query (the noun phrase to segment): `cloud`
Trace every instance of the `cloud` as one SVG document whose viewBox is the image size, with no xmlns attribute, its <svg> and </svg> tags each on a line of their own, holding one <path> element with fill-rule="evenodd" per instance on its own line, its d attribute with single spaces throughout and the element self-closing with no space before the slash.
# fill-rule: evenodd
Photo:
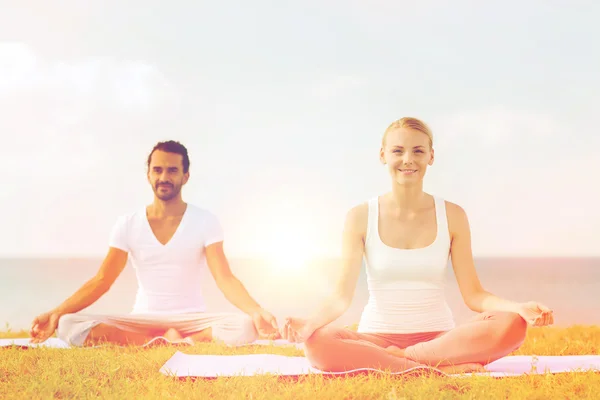
<svg viewBox="0 0 600 400">
<path fill-rule="evenodd" d="M 315 83 L 310 89 L 313 95 L 321 99 L 330 99 L 346 95 L 359 88 L 363 87 L 365 84 L 365 80 L 361 77 L 355 74 L 339 74 L 322 79 Z"/>
<path fill-rule="evenodd" d="M 546 140 L 558 135 L 560 131 L 560 126 L 554 118 L 548 115 L 497 107 L 479 110 L 464 111 L 443 117 L 438 121 L 434 122 L 436 131 L 439 135 L 438 140 L 445 145 L 457 144 L 461 145 L 468 141 L 470 145 L 480 146 L 486 149 L 515 144 L 526 145 L 534 144 L 541 140 Z"/>
<path fill-rule="evenodd" d="M 104 105 L 127 110 L 146 111 L 158 106 L 165 95 L 173 95 L 173 90 L 167 80 L 155 66 L 141 61 L 120 61 L 104 58 L 96 58 L 70 62 L 51 61 L 40 58 L 27 46 L 17 43 L 0 43 L 0 99 L 5 101 L 24 93 L 46 91 L 53 99 L 63 100 L 67 99 L 76 102 L 96 103 L 100 102 Z"/>
<path fill-rule="evenodd" d="M 22 212 L 11 213 L 6 224 L 14 230 L 2 238 L 9 250 L 18 253 L 59 253 L 69 249 L 77 253 L 103 251 L 104 236 L 119 212 L 146 194 L 144 181 L 138 177 L 143 174 L 144 154 L 140 157 L 139 146 L 164 134 L 164 125 L 170 126 L 177 120 L 179 93 L 156 66 L 143 61 L 102 58 L 59 60 L 44 58 L 27 46 L 19 43 L 0 43 L 0 134 L 2 138 L 0 156 L 10 172 L 4 178 L 0 199 L 9 209 L 26 211 L 26 218 Z M 88 234 L 98 236 L 99 240 L 89 240 Z M 131 177 L 137 178 L 132 184 Z"/>
<path fill-rule="evenodd" d="M 3 153 L 4 158 L 18 163 L 26 155 L 31 167 L 39 169 L 36 175 L 51 176 L 64 174 L 65 168 L 70 168 L 74 175 L 83 175 L 107 155 L 103 152 L 113 150 L 107 142 L 137 140 L 143 127 L 150 125 L 162 116 L 168 116 L 177 104 L 177 92 L 157 67 L 142 61 L 123 61 L 107 58 L 93 58 L 66 62 L 45 59 L 37 55 L 31 48 L 19 43 L 0 43 L 0 105 L 3 116 L 0 120 L 0 130 L 5 144 Z M 44 167 L 52 164 L 53 168 Z"/>
<path fill-rule="evenodd" d="M 595 138 L 586 130 L 577 128 L 573 123 L 545 114 L 496 107 L 444 116 L 432 121 L 436 151 L 436 162 L 432 171 L 435 190 L 465 208 L 470 216 L 473 232 L 474 249 L 476 253 L 582 255 L 590 252 L 593 247 L 591 236 L 578 233 L 591 232 L 600 222 L 600 214 L 595 203 L 600 196 L 600 190 L 594 183 L 600 162 L 593 153 Z M 585 126 L 587 121 L 578 121 Z"/>
</svg>

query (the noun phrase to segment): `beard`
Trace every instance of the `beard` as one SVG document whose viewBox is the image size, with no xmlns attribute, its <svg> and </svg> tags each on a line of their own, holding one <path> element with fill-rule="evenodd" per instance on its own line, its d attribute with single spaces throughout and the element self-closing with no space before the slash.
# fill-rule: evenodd
<svg viewBox="0 0 600 400">
<path fill-rule="evenodd" d="M 167 184 L 163 186 L 157 183 L 153 188 L 155 194 L 160 200 L 167 201 L 171 200 L 179 195 L 181 189 L 181 185 L 175 184 Z"/>
</svg>

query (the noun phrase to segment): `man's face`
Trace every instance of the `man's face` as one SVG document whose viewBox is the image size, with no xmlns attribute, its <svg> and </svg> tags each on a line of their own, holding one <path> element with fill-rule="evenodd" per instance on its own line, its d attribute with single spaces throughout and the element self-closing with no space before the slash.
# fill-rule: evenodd
<svg viewBox="0 0 600 400">
<path fill-rule="evenodd" d="M 187 174 L 183 172 L 183 158 L 180 154 L 165 152 L 157 149 L 152 155 L 148 171 L 148 179 L 157 198 L 164 201 L 170 200 L 178 196 L 182 187 L 187 181 L 189 177 L 189 170 Z"/>
</svg>

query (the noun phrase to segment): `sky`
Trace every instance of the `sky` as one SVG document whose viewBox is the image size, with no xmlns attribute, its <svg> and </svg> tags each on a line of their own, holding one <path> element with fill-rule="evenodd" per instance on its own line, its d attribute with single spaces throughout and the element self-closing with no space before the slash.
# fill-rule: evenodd
<svg viewBox="0 0 600 400">
<path fill-rule="evenodd" d="M 226 252 L 233 257 L 269 257 L 283 261 L 339 254 L 343 222 L 348 209 L 390 189 L 390 178 L 377 158 L 382 134 L 391 122 L 405 116 L 419 117 L 432 127 L 436 159 L 425 179 L 425 190 L 462 206 L 470 217 L 474 256 L 599 256 L 600 196 L 598 148 L 600 135 L 596 117 L 600 109 L 600 53 L 595 38 L 600 38 L 600 4 L 591 1 L 415 2 L 400 1 L 202 2 L 115 1 L 91 2 L 62 1 L 48 4 L 0 1 L 0 126 L 3 181 L 0 200 L 4 214 L 0 239 L 0 257 L 99 256 L 106 254 L 110 229 L 119 215 L 136 210 L 152 202 L 152 191 L 145 178 L 145 159 L 157 140 L 179 140 L 190 150 L 191 177 L 183 192 L 184 200 L 215 212 L 224 227 Z"/>
</svg>

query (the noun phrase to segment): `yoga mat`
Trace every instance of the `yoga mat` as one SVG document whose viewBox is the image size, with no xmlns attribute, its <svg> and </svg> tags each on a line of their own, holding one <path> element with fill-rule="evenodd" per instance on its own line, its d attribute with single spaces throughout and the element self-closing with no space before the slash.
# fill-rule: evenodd
<svg viewBox="0 0 600 400">
<path fill-rule="evenodd" d="M 304 348 L 302 343 L 292 343 L 286 340 L 281 339 L 273 340 L 266 340 L 262 339 L 246 344 L 242 344 L 234 346 L 229 347 L 235 347 L 254 346 L 252 345 L 261 346 L 270 346 L 270 345 L 278 347 L 294 347 L 301 350 Z"/>
<path fill-rule="evenodd" d="M 30 343 L 30 338 L 20 338 L 8 339 L 2 338 L 4 339 L 0 339 L 0 347 L 17 346 L 23 348 L 34 348 L 38 347 L 55 348 L 69 348 L 70 346 L 65 342 L 57 338 L 50 338 L 43 342 L 38 344 Z"/>
<path fill-rule="evenodd" d="M 330 376 L 343 375 L 352 375 L 362 373 L 378 373 L 385 374 L 385 372 L 373 369 L 362 369 L 339 373 L 324 372 L 310 366 L 306 357 L 292 357 L 268 354 L 236 355 L 190 355 L 177 351 L 160 369 L 161 373 L 168 376 L 210 378 L 240 376 L 252 376 L 266 374 L 290 377 L 312 374 L 318 374 Z M 560 373 L 573 372 L 580 370 L 592 370 L 600 372 L 600 355 L 586 355 L 584 356 L 508 356 L 487 365 L 487 372 L 475 373 L 475 375 L 498 377 L 516 376 L 526 374 Z M 431 371 L 441 375 L 449 375 L 430 367 L 416 367 L 394 375 L 402 375 L 411 373 Z"/>
<path fill-rule="evenodd" d="M 21 348 L 34 348 L 38 347 L 66 349 L 72 347 L 67 343 L 57 338 L 50 338 L 43 342 L 38 344 L 30 343 L 30 338 L 13 338 L 15 339 L 0 338 L 0 347 L 17 346 Z M 285 340 L 278 339 L 273 341 L 265 340 L 258 340 L 254 342 L 230 347 L 239 347 L 256 345 L 257 346 L 267 346 L 271 345 L 281 347 L 295 347 L 301 349 L 303 345 L 295 343 L 291 343 Z M 146 347 L 151 345 L 160 343 L 178 345 L 193 345 L 189 342 L 183 341 L 172 342 L 162 337 L 158 337 L 139 347 Z M 90 346 L 90 348 L 95 347 L 102 347 L 100 346 Z"/>
<path fill-rule="evenodd" d="M 75 346 L 71 346 L 67 343 L 57 338 L 49 338 L 44 342 L 37 344 L 31 343 L 29 338 L 18 338 L 16 339 L 0 339 L 0 347 L 5 347 L 16 346 L 22 348 L 39 348 L 37 347 L 63 349 L 76 348 Z M 184 340 L 180 341 L 172 342 L 165 338 L 161 337 L 157 337 L 145 344 L 138 347 L 145 347 L 161 343 L 169 343 L 175 345 L 188 345 L 192 344 Z M 96 348 L 104 346 L 102 345 L 95 346 L 87 346 L 83 348 Z M 127 347 L 125 346 L 117 346 L 120 347 Z"/>
</svg>

